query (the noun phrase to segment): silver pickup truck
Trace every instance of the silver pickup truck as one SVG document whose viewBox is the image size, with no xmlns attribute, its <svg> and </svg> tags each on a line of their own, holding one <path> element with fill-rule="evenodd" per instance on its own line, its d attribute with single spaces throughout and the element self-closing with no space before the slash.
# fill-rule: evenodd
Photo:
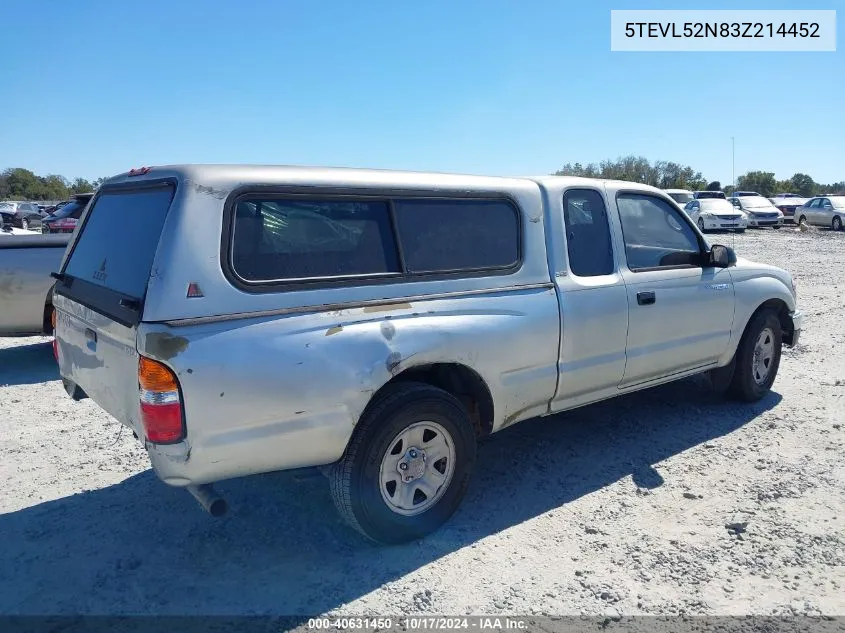
<svg viewBox="0 0 845 633">
<path fill-rule="evenodd" d="M 70 236 L 15 235 L 11 231 L 0 233 L 0 336 L 26 336 L 52 333 L 51 318 L 52 314 L 51 293 L 55 281 L 50 274 L 58 269 Z"/>
<path fill-rule="evenodd" d="M 363 170 L 233 166 L 175 166 L 137 169 L 109 180 L 90 203 L 63 261 L 56 288 L 58 361 L 67 392 L 76 399 L 88 396 L 142 439 L 158 477 L 170 485 L 186 487 L 213 515 L 224 513 L 227 505 L 210 484 L 228 478 L 299 467 L 324 466 L 338 510 L 353 527 L 378 542 L 397 543 L 421 537 L 443 524 L 460 504 L 474 466 L 477 439 L 523 420 L 554 413 L 707 371 L 715 387 L 742 401 L 764 398 L 777 374 L 783 344 L 796 345 L 802 324 L 792 277 L 779 268 L 738 259 L 730 247 L 710 245 L 669 196 L 652 187 L 623 182 L 561 177 L 519 179 Z"/>
</svg>

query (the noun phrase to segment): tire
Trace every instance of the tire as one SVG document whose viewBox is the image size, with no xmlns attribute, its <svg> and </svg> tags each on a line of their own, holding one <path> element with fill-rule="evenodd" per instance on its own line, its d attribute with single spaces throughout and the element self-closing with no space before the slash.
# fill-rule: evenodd
<svg viewBox="0 0 845 633">
<path fill-rule="evenodd" d="M 833 231 L 838 231 L 842 230 L 843 225 L 841 220 L 839 216 L 834 216 L 832 220 L 831 226 Z"/>
<path fill-rule="evenodd" d="M 782 332 L 780 320 L 774 310 L 764 309 L 753 316 L 747 327 L 739 344 L 735 358 L 735 365 L 728 392 L 731 397 L 740 401 L 751 402 L 759 401 L 768 393 L 777 375 L 781 356 Z M 761 352 L 755 364 L 758 348 Z M 765 359 L 768 351 L 768 363 Z"/>
<path fill-rule="evenodd" d="M 30 228 L 29 224 L 29 220 L 26 218 L 22 218 L 21 223 L 21 228 L 25 230 L 27 230 Z"/>
<path fill-rule="evenodd" d="M 806 216 L 802 215 L 799 218 L 798 223 L 799 225 L 803 224 L 807 224 Z"/>
<path fill-rule="evenodd" d="M 423 383 L 401 382 L 389 387 L 375 402 L 369 405 L 360 419 L 344 456 L 332 469 L 330 476 L 331 493 L 337 509 L 347 523 L 371 540 L 384 544 L 399 544 L 419 539 L 435 531 L 452 516 L 464 497 L 476 457 L 476 437 L 466 410 L 459 400 L 441 389 Z M 413 449 L 426 449 L 448 454 L 434 462 L 420 460 L 420 452 L 413 454 Z M 410 490 L 409 504 L 402 510 L 400 493 Z M 434 491 L 430 498 L 416 486 L 430 485 Z M 411 484 L 402 483 L 399 477 L 419 475 Z M 401 472 L 403 460 L 410 475 Z M 436 481 L 442 480 L 443 484 L 430 484 L 436 473 Z M 395 482 L 383 483 L 391 474 Z"/>
<path fill-rule="evenodd" d="M 736 233 L 745 233 L 746 231 L 746 229 L 742 228 L 744 229 L 738 229 L 737 228 Z"/>
<path fill-rule="evenodd" d="M 697 222 L 698 227 L 701 232 L 704 233 L 705 231 L 705 226 L 703 220 L 704 219 L 699 218 Z"/>
<path fill-rule="evenodd" d="M 772 228 L 774 230 L 779 230 L 781 227 L 781 225 L 773 225 Z"/>
</svg>

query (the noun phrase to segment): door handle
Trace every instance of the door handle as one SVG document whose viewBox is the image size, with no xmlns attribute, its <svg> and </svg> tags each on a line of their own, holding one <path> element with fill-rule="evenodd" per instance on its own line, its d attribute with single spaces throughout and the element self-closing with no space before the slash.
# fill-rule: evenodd
<svg viewBox="0 0 845 633">
<path fill-rule="evenodd" d="M 650 305 L 656 302 L 655 292 L 650 291 L 637 292 L 637 301 L 639 305 Z"/>
</svg>

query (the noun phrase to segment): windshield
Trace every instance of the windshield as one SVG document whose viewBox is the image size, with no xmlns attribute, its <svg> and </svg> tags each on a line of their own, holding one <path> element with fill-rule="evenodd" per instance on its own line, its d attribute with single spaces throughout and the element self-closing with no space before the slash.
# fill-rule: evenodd
<svg viewBox="0 0 845 633">
<path fill-rule="evenodd" d="M 726 200 L 720 199 L 702 199 L 700 202 L 702 210 L 714 212 L 734 212 L 735 210 L 734 206 Z"/>
<path fill-rule="evenodd" d="M 770 201 L 766 199 L 761 197 L 751 196 L 742 201 L 745 208 L 774 208 Z"/>
<path fill-rule="evenodd" d="M 684 205 L 693 199 L 693 195 L 689 193 L 679 193 L 673 192 L 668 194 L 673 200 L 682 205 Z"/>
<path fill-rule="evenodd" d="M 725 199 L 726 197 L 724 193 L 720 191 L 702 191 L 697 193 L 697 199 Z"/>
</svg>

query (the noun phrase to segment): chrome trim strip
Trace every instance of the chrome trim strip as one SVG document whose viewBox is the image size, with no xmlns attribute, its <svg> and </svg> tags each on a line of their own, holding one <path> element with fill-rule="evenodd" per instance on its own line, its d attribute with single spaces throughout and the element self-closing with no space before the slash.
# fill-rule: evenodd
<svg viewBox="0 0 845 633">
<path fill-rule="evenodd" d="M 283 308 L 268 310 L 201 317 L 193 317 L 156 322 L 172 327 L 179 327 L 236 320 L 312 312 L 351 309 L 385 305 L 391 305 L 421 301 L 436 300 L 497 293 L 554 288 L 554 284 L 550 282 L 483 289 L 459 291 L 367 300 L 363 301 Z"/>
</svg>

